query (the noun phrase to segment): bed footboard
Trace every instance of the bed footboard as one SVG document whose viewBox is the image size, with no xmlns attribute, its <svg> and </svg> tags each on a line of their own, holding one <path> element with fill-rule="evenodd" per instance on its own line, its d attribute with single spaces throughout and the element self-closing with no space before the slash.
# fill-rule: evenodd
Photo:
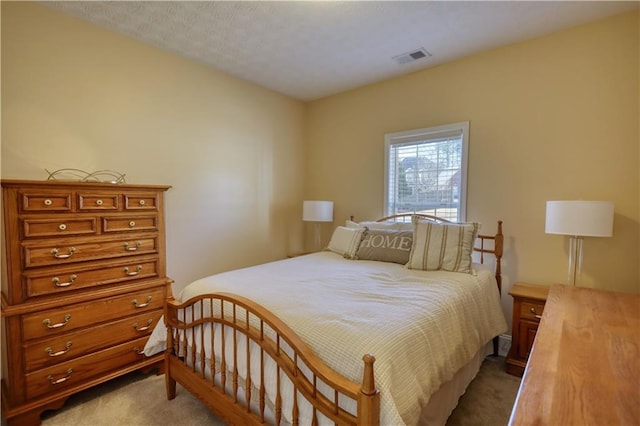
<svg viewBox="0 0 640 426">
<path fill-rule="evenodd" d="M 231 424 L 318 424 L 321 416 L 339 425 L 378 425 L 380 416 L 380 395 L 375 386 L 373 367 L 375 358 L 368 354 L 363 356 L 364 367 L 362 383 L 356 383 L 335 372 L 320 360 L 306 344 L 284 323 L 265 308 L 243 297 L 226 293 L 217 293 L 195 297 L 183 303 L 171 301 L 165 305 L 165 319 L 167 327 L 166 382 L 168 400 L 176 396 L 176 381 L 201 400 L 213 412 Z"/>
</svg>

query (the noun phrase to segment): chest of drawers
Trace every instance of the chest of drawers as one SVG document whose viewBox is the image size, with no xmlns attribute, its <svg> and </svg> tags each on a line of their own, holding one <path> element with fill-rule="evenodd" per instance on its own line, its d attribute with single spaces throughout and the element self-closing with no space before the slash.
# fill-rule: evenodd
<svg viewBox="0 0 640 426">
<path fill-rule="evenodd" d="M 43 181 L 2 180 L 2 200 L 4 253 L 2 268 L 2 414 L 10 425 L 39 424 L 42 411 L 61 407 L 70 395 L 133 370 L 162 367 L 163 354 L 147 357 L 141 352 L 150 333 L 162 315 L 165 300 L 171 296 L 170 280 L 166 275 L 164 218 L 164 194 L 169 186 Z"/>
</svg>

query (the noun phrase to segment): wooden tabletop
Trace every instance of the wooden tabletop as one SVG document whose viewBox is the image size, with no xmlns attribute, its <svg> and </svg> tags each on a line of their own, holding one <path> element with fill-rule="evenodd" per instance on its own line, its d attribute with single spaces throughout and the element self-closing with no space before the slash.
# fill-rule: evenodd
<svg viewBox="0 0 640 426">
<path fill-rule="evenodd" d="M 550 289 L 545 308 L 510 420 L 509 425 L 640 425 L 640 295 L 613 292 L 559 285 L 553 285 Z"/>
<path fill-rule="evenodd" d="M 509 294 L 514 297 L 544 301 L 547 298 L 550 287 L 546 286 L 539 285 L 520 282 L 516 282 L 510 289 Z"/>
</svg>

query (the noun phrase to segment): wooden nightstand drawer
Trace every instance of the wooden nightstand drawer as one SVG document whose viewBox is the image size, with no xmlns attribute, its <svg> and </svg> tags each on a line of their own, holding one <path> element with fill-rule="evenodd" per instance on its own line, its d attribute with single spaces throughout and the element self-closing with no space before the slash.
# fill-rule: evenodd
<svg viewBox="0 0 640 426">
<path fill-rule="evenodd" d="M 520 318 L 529 320 L 534 321 L 538 321 L 541 319 L 544 308 L 544 303 L 538 302 L 522 301 L 520 308 Z"/>
</svg>

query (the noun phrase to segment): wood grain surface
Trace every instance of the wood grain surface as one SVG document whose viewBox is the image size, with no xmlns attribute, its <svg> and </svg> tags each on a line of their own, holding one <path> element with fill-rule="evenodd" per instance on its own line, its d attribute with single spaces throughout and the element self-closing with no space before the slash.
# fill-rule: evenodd
<svg viewBox="0 0 640 426">
<path fill-rule="evenodd" d="M 561 285 L 552 285 L 532 351 L 514 407 L 509 425 L 634 425 L 640 423 L 640 295 L 572 287 Z"/>
</svg>

